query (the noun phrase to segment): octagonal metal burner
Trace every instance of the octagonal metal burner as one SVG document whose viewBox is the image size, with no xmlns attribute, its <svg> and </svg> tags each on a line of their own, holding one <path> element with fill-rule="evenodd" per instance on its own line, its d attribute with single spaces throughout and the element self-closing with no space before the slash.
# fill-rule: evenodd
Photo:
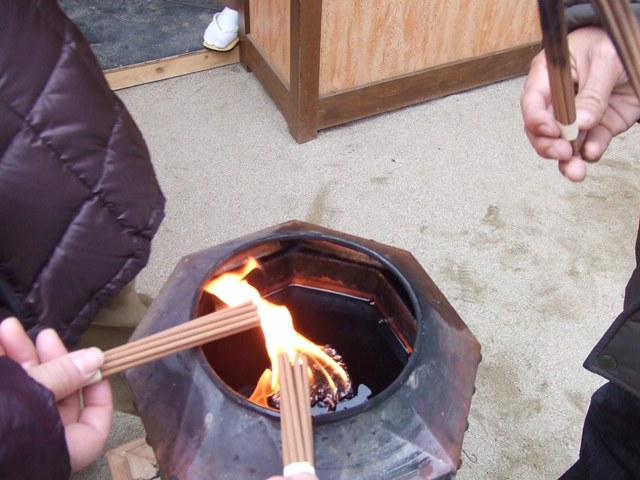
<svg viewBox="0 0 640 480">
<path fill-rule="evenodd" d="M 284 304 L 291 310 L 295 328 L 316 344 L 330 344 L 342 355 L 358 393 L 357 400 L 338 405 L 337 412 L 315 411 L 313 421 L 316 467 L 320 480 L 349 479 L 452 479 L 460 464 L 460 456 L 480 353 L 479 343 L 410 252 L 299 221 L 291 221 L 182 258 L 132 337 L 132 341 L 220 308 L 203 289 L 210 279 L 239 267 L 251 256 L 262 265 L 247 280 L 272 302 Z M 260 330 L 255 329 L 130 370 L 125 374 L 164 479 L 263 479 L 282 471 L 281 449 L 278 411 L 252 404 L 247 398 L 268 362 Z"/>
</svg>

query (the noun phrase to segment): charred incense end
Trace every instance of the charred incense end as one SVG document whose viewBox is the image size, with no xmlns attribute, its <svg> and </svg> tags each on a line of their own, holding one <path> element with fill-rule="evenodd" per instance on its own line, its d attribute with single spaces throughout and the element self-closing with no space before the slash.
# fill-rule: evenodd
<svg viewBox="0 0 640 480">
<path fill-rule="evenodd" d="M 311 363 L 309 366 L 312 372 L 312 377 L 310 380 L 310 406 L 324 408 L 329 412 L 335 411 L 339 402 L 353 398 L 355 394 L 353 390 L 352 384 L 345 365 L 342 358 L 334 349 L 329 346 L 324 346 L 323 351 L 337 363 L 344 371 L 347 374 L 346 379 L 341 377 L 334 373 L 327 375 L 318 363 Z M 280 397 L 279 392 L 277 392 L 268 399 L 269 406 L 276 409 L 280 409 Z"/>
</svg>

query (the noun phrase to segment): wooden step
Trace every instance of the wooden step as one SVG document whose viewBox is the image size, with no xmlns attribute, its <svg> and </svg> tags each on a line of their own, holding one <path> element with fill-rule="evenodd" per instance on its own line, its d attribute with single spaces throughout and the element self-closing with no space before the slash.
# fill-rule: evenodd
<svg viewBox="0 0 640 480">
<path fill-rule="evenodd" d="M 106 454 L 112 476 L 112 480 L 136 480 L 143 479 L 160 478 L 156 459 L 150 446 L 146 444 L 145 439 L 141 438 L 107 451 Z"/>
<path fill-rule="evenodd" d="M 113 90 L 117 90 L 197 72 L 232 64 L 239 62 L 239 46 L 227 52 L 219 52 L 206 49 L 127 66 L 106 70 L 105 77 Z"/>
</svg>

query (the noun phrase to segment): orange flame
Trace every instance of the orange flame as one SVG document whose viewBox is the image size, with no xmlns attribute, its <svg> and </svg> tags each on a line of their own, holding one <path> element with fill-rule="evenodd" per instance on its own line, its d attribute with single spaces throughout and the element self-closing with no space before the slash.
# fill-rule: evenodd
<svg viewBox="0 0 640 480">
<path fill-rule="evenodd" d="M 348 383 L 348 377 L 344 369 L 320 347 L 301 335 L 294 329 L 292 317 L 288 309 L 284 306 L 274 304 L 260 297 L 259 292 L 244 279 L 253 269 L 260 267 L 254 258 L 250 258 L 241 270 L 236 273 L 226 273 L 214 279 L 205 286 L 205 291 L 214 295 L 229 306 L 234 306 L 250 300 L 257 306 L 265 339 L 267 353 L 271 363 L 271 368 L 264 371 L 250 399 L 254 403 L 264 406 L 268 406 L 267 400 L 279 390 L 279 381 L 278 354 L 285 351 L 291 358 L 295 358 L 296 352 L 305 354 L 314 370 L 324 377 L 325 381 L 334 392 L 337 388 L 331 375 L 335 376 Z M 313 377 L 310 367 L 309 372 L 311 382 Z"/>
</svg>

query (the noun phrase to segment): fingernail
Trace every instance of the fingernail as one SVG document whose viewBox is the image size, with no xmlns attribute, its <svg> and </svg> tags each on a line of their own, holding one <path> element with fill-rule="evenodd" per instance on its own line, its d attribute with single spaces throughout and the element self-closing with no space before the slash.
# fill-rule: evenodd
<svg viewBox="0 0 640 480">
<path fill-rule="evenodd" d="M 590 112 L 583 110 L 577 110 L 576 114 L 579 126 L 580 125 L 591 125 L 593 122 L 593 116 Z"/>
<path fill-rule="evenodd" d="M 0 323 L 1 324 L 13 326 L 20 325 L 20 323 L 18 319 L 14 317 L 6 317 L 8 318 L 4 318 Z"/>
<path fill-rule="evenodd" d="M 566 177 L 565 167 L 567 162 L 563 161 L 559 161 L 558 164 L 558 168 L 560 173 L 565 177 Z"/>
<path fill-rule="evenodd" d="M 104 362 L 104 355 L 102 351 L 95 347 L 79 350 L 71 354 L 71 359 L 74 364 L 87 379 L 92 378 Z"/>
<path fill-rule="evenodd" d="M 102 380 L 102 374 L 100 370 L 97 370 L 85 384 L 85 386 L 91 385 L 98 382 Z"/>
<path fill-rule="evenodd" d="M 595 142 L 585 142 L 583 146 L 583 158 L 588 161 L 593 162 L 598 160 L 602 156 L 602 152 L 600 146 Z"/>
</svg>

